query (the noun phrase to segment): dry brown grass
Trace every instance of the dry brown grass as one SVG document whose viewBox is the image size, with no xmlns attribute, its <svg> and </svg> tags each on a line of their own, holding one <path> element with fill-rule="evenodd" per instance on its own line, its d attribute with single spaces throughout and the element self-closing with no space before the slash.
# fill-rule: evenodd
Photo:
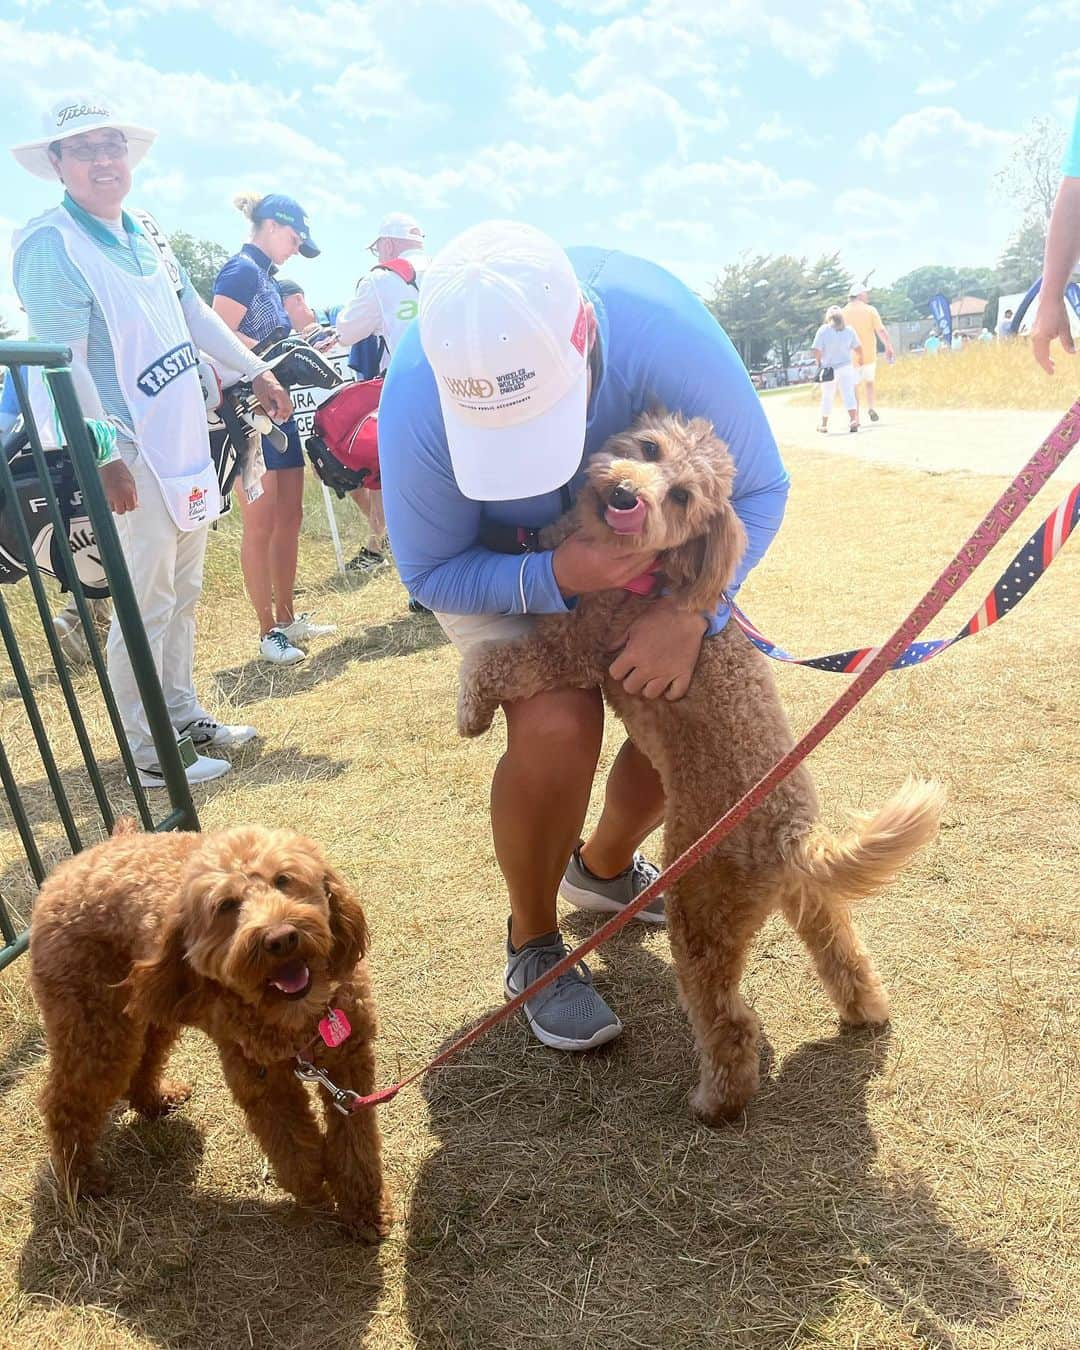
<svg viewBox="0 0 1080 1350">
<path fill-rule="evenodd" d="M 517 1023 L 498 1030 L 444 1071 L 384 1110 L 385 1155 L 403 1213 L 392 1238 L 377 1252 L 352 1246 L 327 1221 L 298 1216 L 268 1184 L 206 1041 L 189 1034 L 176 1056 L 197 1093 L 177 1117 L 150 1125 L 120 1115 L 106 1149 L 119 1181 L 113 1198 L 69 1214 L 42 1170 L 43 1138 L 33 1099 L 43 1075 L 41 1039 L 22 960 L 0 977 L 0 1344 L 13 1347 L 126 1350 L 130 1347 L 647 1347 L 1057 1349 L 1080 1342 L 1076 1285 L 1076 791 L 1075 550 L 1067 551 L 1022 608 L 997 628 L 923 668 L 888 678 L 812 758 L 829 816 L 879 802 L 909 770 L 943 776 L 952 794 L 943 838 L 860 921 L 894 998 L 895 1023 L 886 1035 L 841 1035 L 803 953 L 776 922 L 754 947 L 746 984 L 768 1032 L 768 1076 L 744 1123 L 718 1132 L 696 1126 L 685 1109 L 694 1063 L 663 933 L 625 933 L 594 962 L 598 983 L 626 1019 L 627 1033 L 607 1052 L 576 1059 L 541 1049 Z M 333 572 L 327 543 L 313 527 L 302 553 L 309 602 L 343 626 L 292 674 L 256 667 L 231 524 L 217 536 L 201 629 L 200 680 L 220 710 L 257 722 L 264 738 L 199 805 L 207 828 L 253 819 L 311 830 L 362 885 L 374 934 L 374 973 L 382 1010 L 381 1078 L 416 1064 L 498 1002 L 505 907 L 486 829 L 486 788 L 502 735 L 465 745 L 452 734 L 455 663 L 431 625 L 406 615 L 398 583 L 387 574 L 356 590 L 319 582 Z M 795 485 L 785 530 L 742 598 L 752 617 L 793 650 L 812 653 L 882 636 L 935 575 L 998 490 L 992 479 L 925 476 L 799 452 L 790 456 Z M 795 728 L 805 728 L 843 685 L 835 676 L 778 668 Z M 17 752 L 42 837 L 63 852 L 23 736 Z M 977 583 L 934 631 L 953 632 L 982 598 Z M 5 835 L 4 894 L 20 891 L 13 839 Z M 19 736 L 11 700 L 3 704 L 5 744 Z M 578 937 L 590 926 L 568 916 L 566 930 Z"/>
<path fill-rule="evenodd" d="M 1018 409 L 1041 411 L 1057 408 L 1059 412 L 1075 395 L 1080 368 L 1075 358 L 1067 357 L 1056 343 L 1052 352 L 1058 372 L 1051 378 L 1035 364 L 1027 338 L 1005 342 L 967 342 L 959 353 L 942 350 L 936 356 L 918 355 L 904 357 L 890 367 L 880 355 L 877 365 L 876 396 L 883 406 L 906 406 L 925 409 L 946 408 Z M 803 398 L 813 403 L 821 397 L 815 385 Z"/>
</svg>

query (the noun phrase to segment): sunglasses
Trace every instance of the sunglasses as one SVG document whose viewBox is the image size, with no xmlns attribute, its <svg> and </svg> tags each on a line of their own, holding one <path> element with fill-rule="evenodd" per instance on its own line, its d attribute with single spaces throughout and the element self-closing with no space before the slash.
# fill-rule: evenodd
<svg viewBox="0 0 1080 1350">
<path fill-rule="evenodd" d="M 111 139 L 106 141 L 69 146 L 62 143 L 59 148 L 62 153 L 80 162 L 91 163 L 99 159 L 110 160 L 122 160 L 128 156 L 128 145 L 125 139 Z"/>
</svg>

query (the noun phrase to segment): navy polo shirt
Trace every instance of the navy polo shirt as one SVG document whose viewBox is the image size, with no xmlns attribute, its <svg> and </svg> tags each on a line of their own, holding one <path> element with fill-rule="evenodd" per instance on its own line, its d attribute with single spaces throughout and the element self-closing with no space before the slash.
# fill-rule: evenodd
<svg viewBox="0 0 1080 1350">
<path fill-rule="evenodd" d="M 245 307 L 246 312 L 239 325 L 239 332 L 256 342 L 264 342 L 278 327 L 288 333 L 292 328 L 278 288 L 273 279 L 277 270 L 267 255 L 254 244 L 246 243 L 239 252 L 228 259 L 215 280 L 214 295 L 222 295 Z"/>
</svg>

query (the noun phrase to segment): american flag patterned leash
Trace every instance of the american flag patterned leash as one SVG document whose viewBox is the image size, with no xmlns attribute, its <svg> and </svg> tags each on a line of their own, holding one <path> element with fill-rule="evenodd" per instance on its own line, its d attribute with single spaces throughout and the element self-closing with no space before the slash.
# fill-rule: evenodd
<svg viewBox="0 0 1080 1350">
<path fill-rule="evenodd" d="M 924 663 L 963 639 L 988 628 L 1014 609 L 1040 579 L 1080 521 L 1080 486 L 1079 482 L 1021 548 L 974 615 L 954 637 L 913 642 L 887 668 L 894 670 Z M 811 658 L 796 658 L 765 636 L 733 601 L 729 601 L 732 617 L 754 646 L 773 659 L 834 673 L 859 674 L 880 651 L 881 647 L 864 647 Z"/>
<path fill-rule="evenodd" d="M 877 683 L 973 573 L 1080 440 L 1080 403 L 1078 399 L 1002 494 L 918 604 L 821 717 L 787 753 L 716 822 L 637 895 L 633 901 L 526 988 L 484 1018 L 427 1063 L 391 1085 L 365 1095 L 346 1092 L 338 1108 L 347 1114 L 388 1102 L 402 1090 L 449 1061 L 582 961 L 584 957 L 606 942 L 745 819 L 797 767 Z"/>
</svg>

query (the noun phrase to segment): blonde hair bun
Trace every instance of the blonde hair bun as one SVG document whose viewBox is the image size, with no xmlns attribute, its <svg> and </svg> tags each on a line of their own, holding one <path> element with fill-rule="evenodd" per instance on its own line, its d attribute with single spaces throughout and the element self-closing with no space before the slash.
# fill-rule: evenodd
<svg viewBox="0 0 1080 1350">
<path fill-rule="evenodd" d="M 233 204 L 248 220 L 252 219 L 254 210 L 262 199 L 262 194 L 246 191 L 237 194 L 233 199 Z"/>
</svg>

